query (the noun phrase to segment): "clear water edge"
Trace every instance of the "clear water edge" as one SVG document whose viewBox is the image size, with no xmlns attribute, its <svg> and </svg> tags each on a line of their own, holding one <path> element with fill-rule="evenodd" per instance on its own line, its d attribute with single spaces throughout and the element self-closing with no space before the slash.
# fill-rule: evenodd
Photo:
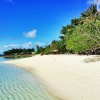
<svg viewBox="0 0 100 100">
<path fill-rule="evenodd" d="M 21 68 L 17 67 L 16 67 L 12 65 L 3 64 L 2 62 L 6 60 L 7 59 L 1 58 L 0 59 L 0 100 L 58 100 L 58 98 L 54 96 L 50 93 L 42 86 L 41 85 L 36 79 L 37 78 L 34 78 L 32 74 L 25 70 Z"/>
</svg>

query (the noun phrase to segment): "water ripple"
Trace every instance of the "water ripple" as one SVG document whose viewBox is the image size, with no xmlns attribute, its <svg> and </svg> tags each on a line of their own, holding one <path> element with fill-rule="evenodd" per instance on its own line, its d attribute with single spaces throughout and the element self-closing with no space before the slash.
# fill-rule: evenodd
<svg viewBox="0 0 100 100">
<path fill-rule="evenodd" d="M 50 94 L 35 80 L 31 74 L 24 70 L 13 66 L 8 65 L 0 64 L 0 100 L 58 100 L 55 97 Z"/>
</svg>

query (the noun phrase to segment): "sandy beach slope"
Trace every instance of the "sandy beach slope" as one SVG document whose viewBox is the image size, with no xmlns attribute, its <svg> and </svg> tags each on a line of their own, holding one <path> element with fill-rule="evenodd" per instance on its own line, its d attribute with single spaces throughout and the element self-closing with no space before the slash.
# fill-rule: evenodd
<svg viewBox="0 0 100 100">
<path fill-rule="evenodd" d="M 87 58 L 91 57 L 93 56 L 87 56 L 69 55 L 48 55 L 42 56 L 38 55 L 33 57 L 16 60 L 5 62 L 9 64 L 14 64 L 14 65 L 22 67 L 31 71 L 34 75 L 38 76 L 44 86 L 51 92 L 55 95 L 64 99 L 65 100 L 99 100 L 100 98 L 100 64 L 99 60 L 98 62 L 85 63 L 83 60 Z"/>
</svg>

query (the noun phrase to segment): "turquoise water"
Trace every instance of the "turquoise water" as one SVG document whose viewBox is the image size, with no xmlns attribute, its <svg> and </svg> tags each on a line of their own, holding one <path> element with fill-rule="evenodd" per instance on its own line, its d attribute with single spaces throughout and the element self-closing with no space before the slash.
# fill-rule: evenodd
<svg viewBox="0 0 100 100">
<path fill-rule="evenodd" d="M 15 67 L 15 66 L 3 64 L 2 62 L 6 60 L 7 59 L 1 58 L 0 59 L 0 100 L 58 100 L 44 89 L 36 80 L 32 75 L 23 69 Z"/>
</svg>

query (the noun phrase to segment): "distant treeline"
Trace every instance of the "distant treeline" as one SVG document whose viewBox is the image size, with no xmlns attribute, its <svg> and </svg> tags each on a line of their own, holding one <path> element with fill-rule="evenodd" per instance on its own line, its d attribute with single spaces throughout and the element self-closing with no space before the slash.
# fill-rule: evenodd
<svg viewBox="0 0 100 100">
<path fill-rule="evenodd" d="M 34 48 L 30 49 L 23 49 L 19 48 L 21 49 L 14 49 L 3 52 L 5 53 L 3 54 L 7 56 L 8 54 L 8 56 L 11 55 L 16 55 L 14 56 L 19 55 L 30 55 L 34 52 L 35 52 Z"/>
</svg>

